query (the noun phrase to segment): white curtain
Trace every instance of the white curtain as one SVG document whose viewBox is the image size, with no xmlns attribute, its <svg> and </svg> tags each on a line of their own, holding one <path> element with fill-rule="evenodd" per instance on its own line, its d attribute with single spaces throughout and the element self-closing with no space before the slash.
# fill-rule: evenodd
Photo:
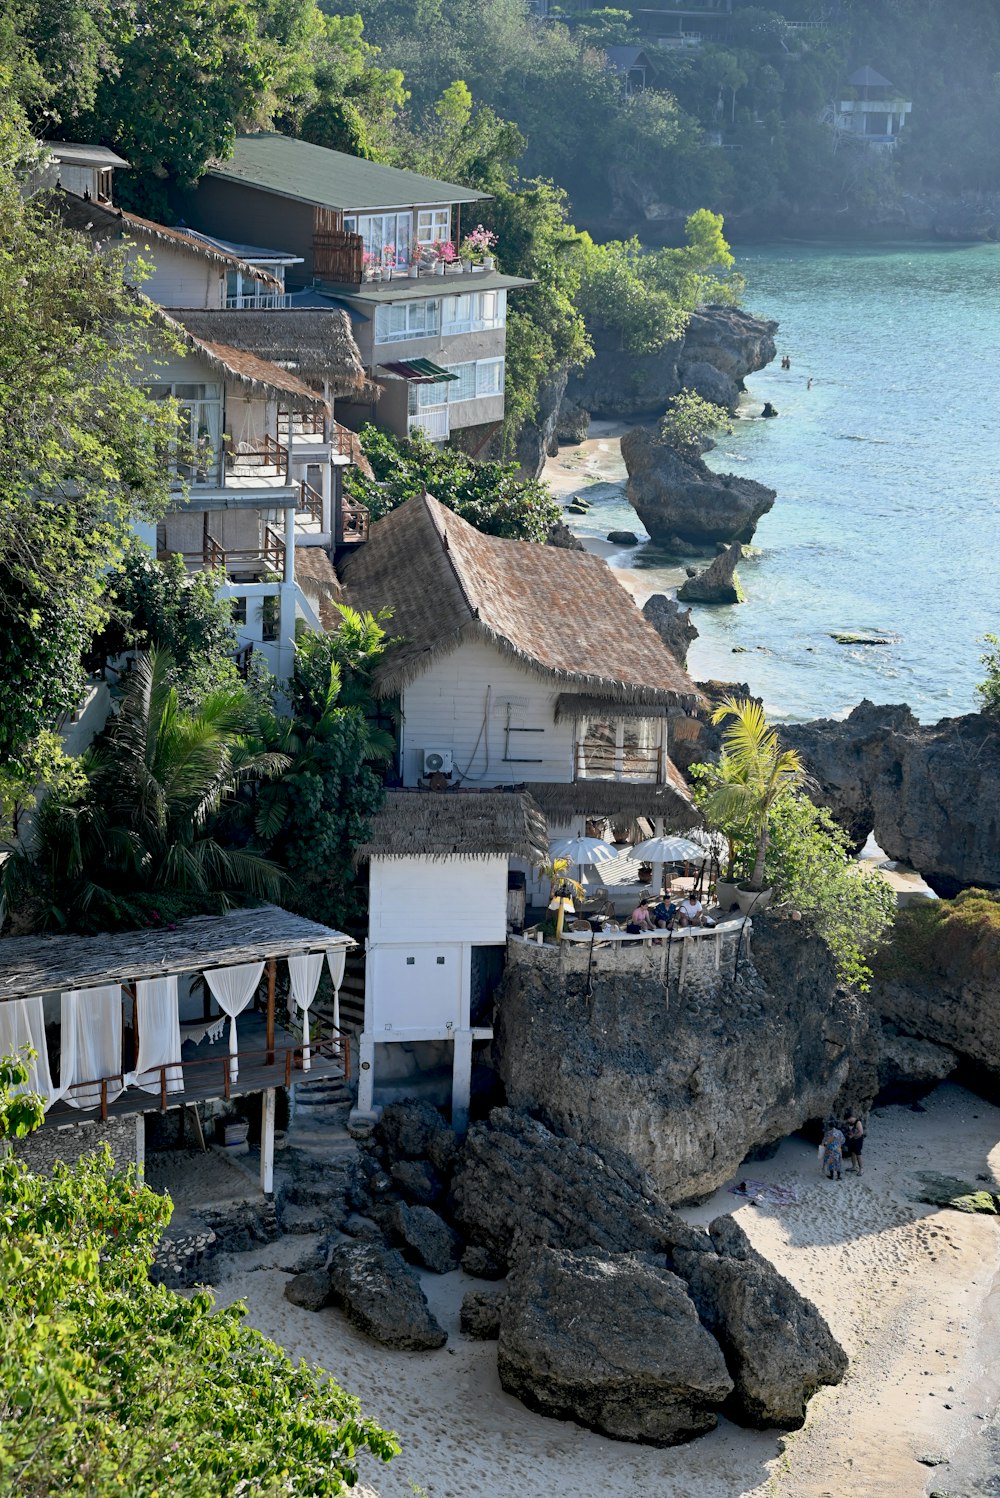
<svg viewBox="0 0 1000 1498">
<path fill-rule="evenodd" d="M 339 992 L 343 980 L 346 962 L 346 947 L 341 946 L 327 951 L 327 962 L 334 990 L 334 1027 L 339 1032 L 340 1026 Z"/>
<path fill-rule="evenodd" d="M 204 971 L 204 978 L 220 1007 L 229 1018 L 230 1083 L 238 1079 L 238 1050 L 236 1017 L 247 1007 L 257 990 L 264 968 L 264 962 L 253 964 L 246 964 Z"/>
<path fill-rule="evenodd" d="M 139 1047 L 135 1071 L 126 1077 L 126 1085 L 135 1085 L 148 1092 L 159 1094 L 161 1090 L 161 1067 L 166 1067 L 166 1092 L 183 1092 L 183 1075 L 180 1067 L 181 1053 L 178 1001 L 178 980 L 176 975 L 138 981 L 136 988 L 136 1005 Z"/>
<path fill-rule="evenodd" d="M 27 1083 L 13 1090 L 17 1092 L 35 1092 L 42 1096 L 47 1109 L 56 1099 L 51 1079 L 46 1047 L 42 997 L 33 997 L 0 1003 L 0 1057 L 16 1055 L 18 1059 L 26 1062 L 29 1074 Z M 27 1047 L 36 1051 L 35 1059 L 29 1060 L 23 1053 Z"/>
<path fill-rule="evenodd" d="M 303 1071 L 309 1071 L 311 1067 L 309 1010 L 317 989 L 323 965 L 323 953 L 289 956 L 287 960 L 291 985 L 291 1004 L 302 1011 L 303 1037 Z"/>
<path fill-rule="evenodd" d="M 59 1094 L 71 1106 L 83 1109 L 99 1107 L 101 1100 L 100 1085 L 79 1086 L 80 1082 L 94 1084 L 106 1079 L 106 1101 L 113 1101 L 125 1089 L 122 1074 L 122 993 L 120 985 L 112 984 L 88 989 L 63 992 L 61 999 L 61 1045 Z"/>
</svg>

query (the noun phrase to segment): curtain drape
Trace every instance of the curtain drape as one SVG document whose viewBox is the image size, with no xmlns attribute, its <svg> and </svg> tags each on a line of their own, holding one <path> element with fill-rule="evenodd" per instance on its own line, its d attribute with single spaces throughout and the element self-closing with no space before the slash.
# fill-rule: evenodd
<svg viewBox="0 0 1000 1498">
<path fill-rule="evenodd" d="M 333 949 L 328 949 L 326 954 L 328 966 L 334 990 L 334 1028 L 339 1031 L 340 1027 L 340 1017 L 339 994 L 344 975 L 346 962 L 346 948 L 341 946 Z"/>
<path fill-rule="evenodd" d="M 291 1006 L 302 1010 L 303 1039 L 303 1071 L 309 1071 L 311 1066 L 309 1008 L 315 996 L 323 966 L 323 953 L 317 953 L 287 957 L 291 988 Z"/>
<path fill-rule="evenodd" d="M 183 1075 L 179 1064 L 181 1060 L 181 1043 L 178 1002 L 178 980 L 176 975 L 138 981 L 136 988 L 136 1005 L 139 1047 L 135 1070 L 126 1077 L 126 1085 L 134 1085 L 149 1092 L 159 1094 L 161 1090 L 161 1067 L 166 1067 L 166 1092 L 184 1091 Z"/>
<path fill-rule="evenodd" d="M 230 1081 L 235 1082 L 238 1077 L 238 1050 L 236 1017 L 247 1007 L 257 990 L 264 968 L 264 962 L 253 964 L 244 964 L 204 971 L 204 978 L 222 1010 L 229 1016 Z"/>
<path fill-rule="evenodd" d="M 61 1045 L 59 1094 L 71 1106 L 83 1109 L 99 1107 L 101 1100 L 100 1080 L 106 1079 L 106 1100 L 111 1103 L 125 1089 L 122 1074 L 122 991 L 120 985 L 112 984 L 88 989 L 63 992 L 61 998 Z"/>
<path fill-rule="evenodd" d="M 28 1065 L 28 1082 L 14 1089 L 15 1092 L 36 1092 L 44 1098 L 46 1110 L 58 1096 L 53 1087 L 46 1048 L 42 998 L 39 996 L 0 1003 L 0 1056 L 16 1055 Z M 22 1053 L 28 1047 L 36 1052 L 35 1058 L 30 1060 Z"/>
</svg>

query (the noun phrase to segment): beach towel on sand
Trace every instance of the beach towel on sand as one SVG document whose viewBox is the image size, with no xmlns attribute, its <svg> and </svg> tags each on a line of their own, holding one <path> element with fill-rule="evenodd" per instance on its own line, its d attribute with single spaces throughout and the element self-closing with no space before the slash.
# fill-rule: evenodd
<svg viewBox="0 0 1000 1498">
<path fill-rule="evenodd" d="M 777 1206 L 784 1206 L 797 1203 L 800 1199 L 798 1188 L 791 1186 L 785 1186 L 775 1183 L 746 1179 L 729 1188 L 731 1194 L 743 1197 L 756 1203 L 764 1203 Z"/>
</svg>

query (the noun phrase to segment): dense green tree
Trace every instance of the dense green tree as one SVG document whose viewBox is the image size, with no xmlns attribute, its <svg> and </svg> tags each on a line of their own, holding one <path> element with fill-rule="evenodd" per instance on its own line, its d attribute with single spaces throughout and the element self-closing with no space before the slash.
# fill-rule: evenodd
<svg viewBox="0 0 1000 1498">
<path fill-rule="evenodd" d="M 485 534 L 539 542 L 544 541 L 551 526 L 560 518 L 560 510 L 544 482 L 520 478 L 517 463 L 477 462 L 456 449 L 437 449 L 419 434 L 404 440 L 368 425 L 361 431 L 362 444 L 373 470 L 374 480 L 368 480 L 355 468 L 345 478 L 353 496 L 369 507 L 374 520 L 380 518 L 424 490 Z"/>
<path fill-rule="evenodd" d="M 983 640 L 988 649 L 979 657 L 985 670 L 985 676 L 983 681 L 977 688 L 983 711 L 1000 715 L 1000 637 L 994 634 L 986 634 Z"/>
<path fill-rule="evenodd" d="M 0 1448 L 0 1491 L 30 1498 L 73 1492 L 83 1498 L 213 1498 L 247 1492 L 297 1498 L 332 1498 L 356 1485 L 360 1454 L 387 1461 L 400 1450 L 394 1437 L 362 1415 L 359 1404 L 322 1371 L 291 1360 L 279 1347 L 246 1325 L 243 1305 L 216 1310 L 208 1291 L 185 1296 L 149 1282 L 149 1267 L 171 1213 L 171 1201 L 143 1184 L 133 1168 L 119 1172 L 105 1146 L 101 1153 L 37 1176 L 6 1150 L 0 1158 L 0 1399 L 4 1433 Z M 20 1091 L 29 1076 L 21 1058 L 0 1058 L 0 1140 L 23 1137 L 43 1122 L 42 1100 Z"/>
</svg>

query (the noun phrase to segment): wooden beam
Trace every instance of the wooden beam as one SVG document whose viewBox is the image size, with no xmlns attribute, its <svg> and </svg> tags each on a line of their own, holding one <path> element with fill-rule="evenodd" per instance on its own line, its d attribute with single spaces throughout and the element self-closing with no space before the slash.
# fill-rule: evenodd
<svg viewBox="0 0 1000 1498">
<path fill-rule="evenodd" d="M 276 960 L 273 956 L 267 959 L 267 1000 L 266 1023 L 266 1059 L 268 1065 L 273 1065 L 275 1058 L 275 1000 L 276 978 Z"/>
</svg>

